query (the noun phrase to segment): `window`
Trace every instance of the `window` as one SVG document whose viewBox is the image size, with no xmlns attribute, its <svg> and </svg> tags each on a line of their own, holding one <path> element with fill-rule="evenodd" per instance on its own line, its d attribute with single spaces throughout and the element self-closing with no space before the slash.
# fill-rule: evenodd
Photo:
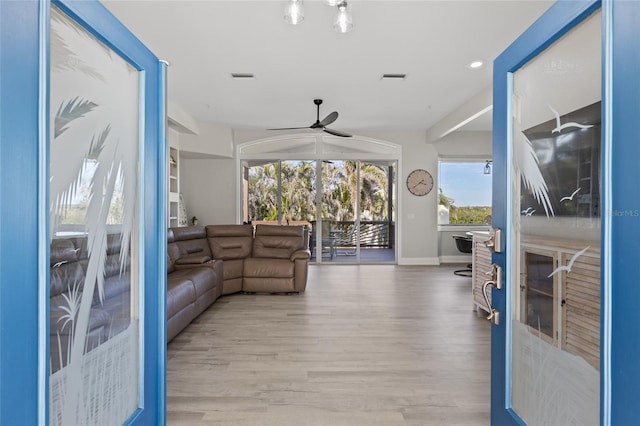
<svg viewBox="0 0 640 426">
<path fill-rule="evenodd" d="M 438 225 L 445 225 L 490 224 L 491 220 L 492 175 L 485 172 L 487 161 L 439 161 L 439 180 Z"/>
</svg>

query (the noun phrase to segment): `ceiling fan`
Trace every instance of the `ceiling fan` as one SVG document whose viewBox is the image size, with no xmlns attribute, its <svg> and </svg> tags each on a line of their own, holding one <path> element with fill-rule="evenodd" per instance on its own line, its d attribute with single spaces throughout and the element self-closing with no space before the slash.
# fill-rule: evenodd
<svg viewBox="0 0 640 426">
<path fill-rule="evenodd" d="M 305 127 L 276 128 L 267 130 L 289 130 L 308 129 L 306 128 L 315 129 L 321 129 L 326 132 L 335 136 L 344 137 L 351 137 L 352 135 L 342 132 L 325 127 L 337 120 L 338 116 L 338 112 L 335 111 L 329 114 L 321 121 L 319 119 L 319 112 L 320 106 L 324 101 L 321 99 L 314 99 L 314 103 L 317 107 L 317 118 L 315 122 L 311 126 Z"/>
</svg>

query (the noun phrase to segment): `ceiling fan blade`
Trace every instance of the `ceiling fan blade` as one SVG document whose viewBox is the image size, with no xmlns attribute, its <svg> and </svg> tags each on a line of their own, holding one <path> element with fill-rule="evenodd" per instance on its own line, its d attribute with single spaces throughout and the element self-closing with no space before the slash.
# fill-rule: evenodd
<svg viewBox="0 0 640 426">
<path fill-rule="evenodd" d="M 338 112 L 334 111 L 328 115 L 321 121 L 319 122 L 317 127 L 324 127 L 331 124 L 338 119 Z"/>
<path fill-rule="evenodd" d="M 326 128 L 323 128 L 324 131 L 335 136 L 344 137 L 353 137 L 351 136 L 353 135 L 342 132 L 330 129 Z"/>
<path fill-rule="evenodd" d="M 298 127 L 280 128 L 276 128 L 266 129 L 269 130 L 295 130 L 304 129 L 308 129 L 311 127 L 307 126 L 305 127 Z"/>
</svg>

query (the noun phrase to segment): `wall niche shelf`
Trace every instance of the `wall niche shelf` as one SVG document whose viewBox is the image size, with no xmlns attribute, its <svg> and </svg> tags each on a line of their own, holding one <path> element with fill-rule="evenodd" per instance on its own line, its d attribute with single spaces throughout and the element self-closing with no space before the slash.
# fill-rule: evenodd
<svg viewBox="0 0 640 426">
<path fill-rule="evenodd" d="M 168 187 L 169 191 L 168 198 L 168 227 L 175 227 L 179 226 L 178 215 L 179 217 L 179 151 L 177 147 L 169 145 L 168 162 Z"/>
</svg>

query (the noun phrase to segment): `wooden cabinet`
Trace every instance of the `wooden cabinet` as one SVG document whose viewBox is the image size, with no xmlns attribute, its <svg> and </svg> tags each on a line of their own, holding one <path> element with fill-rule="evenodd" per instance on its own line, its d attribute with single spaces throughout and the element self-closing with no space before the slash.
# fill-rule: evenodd
<svg viewBox="0 0 640 426">
<path fill-rule="evenodd" d="M 491 257 L 492 253 L 486 246 L 485 243 L 489 238 L 489 232 L 478 231 L 472 232 L 473 240 L 472 263 L 472 293 L 473 305 L 476 310 L 481 309 L 489 313 L 489 309 L 486 304 L 482 291 L 482 287 L 485 281 L 491 277 L 486 273 L 491 271 L 492 267 Z M 491 287 L 488 290 L 489 302 L 491 299 Z"/>
<path fill-rule="evenodd" d="M 535 333 L 563 350 L 582 357 L 595 368 L 599 369 L 600 357 L 600 251 L 598 242 L 561 241 L 547 238 L 543 239 L 529 238 L 524 237 L 521 246 L 521 277 L 517 317 Z"/>
<path fill-rule="evenodd" d="M 573 264 L 570 273 L 563 272 L 563 298 L 561 302 L 562 310 L 562 336 L 561 347 L 568 352 L 582 356 L 599 371 L 600 353 L 600 293 L 601 289 L 600 282 L 600 257 L 599 250 L 593 250 L 577 258 Z M 571 258 L 574 253 L 562 253 L 561 261 L 563 265 L 567 265 L 571 262 Z"/>
</svg>

